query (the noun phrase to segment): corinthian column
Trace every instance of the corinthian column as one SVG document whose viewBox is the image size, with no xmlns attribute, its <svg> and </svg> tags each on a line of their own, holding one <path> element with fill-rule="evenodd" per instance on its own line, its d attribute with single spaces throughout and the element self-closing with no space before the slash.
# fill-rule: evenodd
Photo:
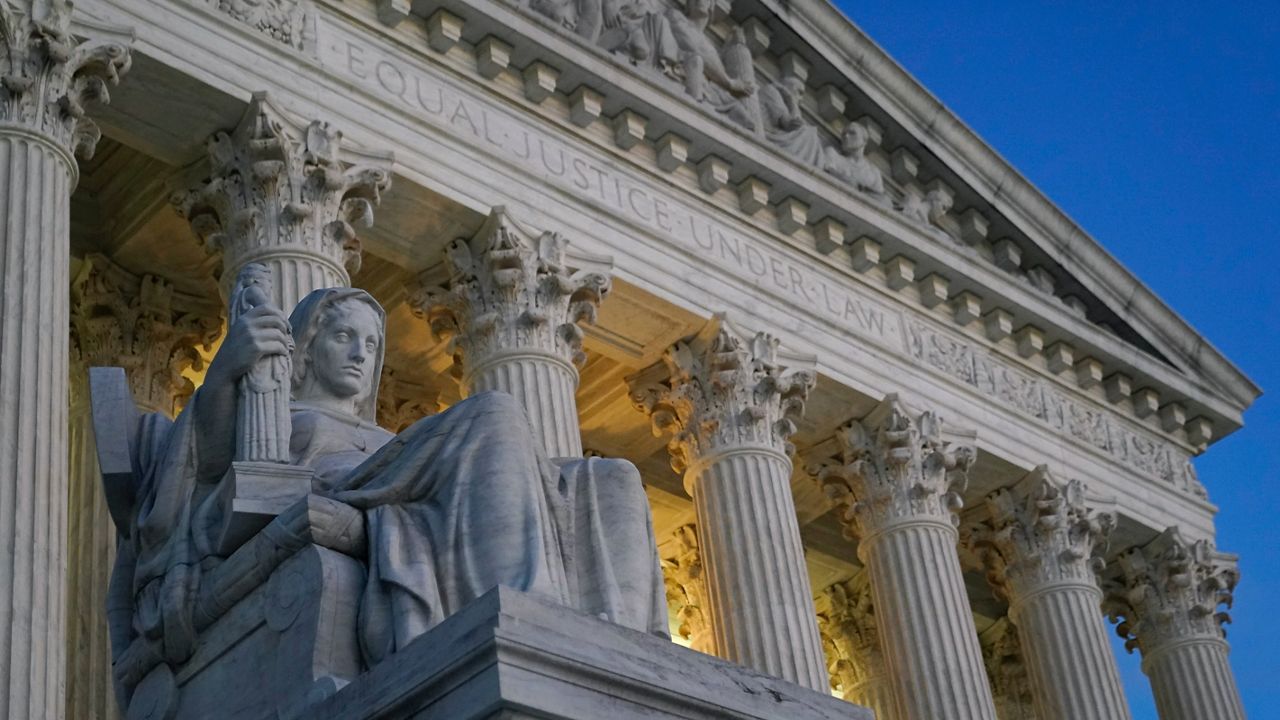
<svg viewBox="0 0 1280 720">
<path fill-rule="evenodd" d="M 63 710 L 65 633 L 68 354 L 69 196 L 79 176 L 74 154 L 91 155 L 100 132 L 85 116 L 86 103 L 107 100 L 107 90 L 129 66 L 128 33 L 90 27 L 85 34 L 108 39 L 80 42 L 71 34 L 71 5 L 65 0 L 0 0 L 0 353 L 0 719 L 59 718 Z"/>
<path fill-rule="evenodd" d="M 111 653 L 106 604 L 109 576 L 114 563 L 117 534 L 107 509 L 98 468 L 88 393 L 88 368 L 94 366 L 123 366 L 134 397 L 141 410 L 175 416 L 178 404 L 195 389 L 182 372 L 203 362 L 196 349 L 214 341 L 221 330 L 220 304 L 177 294 L 166 280 L 149 275 L 138 278 L 101 256 L 88 257 L 72 287 L 70 445 L 69 559 L 67 617 L 67 718 L 113 718 L 118 716 L 111 672 Z"/>
<path fill-rule="evenodd" d="M 211 252 L 222 253 L 221 289 L 226 298 L 245 264 L 254 262 L 266 265 L 272 272 L 273 301 L 287 314 L 312 290 L 329 287 L 348 287 L 361 262 L 361 246 L 353 224 L 372 225 L 373 208 L 390 185 L 391 155 L 366 153 L 343 144 L 342 134 L 323 121 L 301 122 L 274 105 L 265 93 L 255 93 L 239 125 L 231 133 L 219 132 L 207 141 L 209 177 L 194 189 L 174 195 L 173 202 Z"/>
<path fill-rule="evenodd" d="M 777 340 L 763 333 L 743 337 L 718 317 L 694 337 L 677 343 L 666 352 L 662 362 L 628 378 L 634 404 L 649 415 L 656 433 L 673 432 L 669 448 L 675 470 L 684 474 L 685 488 L 693 497 L 707 585 L 714 654 L 825 693 L 828 682 L 790 484 L 790 437 L 815 379 L 812 369 L 795 370 L 796 363 L 812 365 L 812 358 L 784 357 L 779 353 Z"/>
<path fill-rule="evenodd" d="M 1045 466 L 1039 466 L 1012 487 L 996 491 L 987 498 L 990 523 L 974 532 L 973 542 L 988 567 L 988 576 L 999 595 L 1009 599 L 1009 618 L 1016 625 L 1033 692 L 1037 718 L 1041 720 L 1126 720 L 1130 717 L 1114 656 L 1106 637 L 1097 572 L 1104 566 L 1097 556 L 1115 522 L 1110 514 L 1092 514 L 1085 502 L 1085 487 L 1078 480 L 1062 483 L 1052 478 Z"/>
<path fill-rule="evenodd" d="M 424 272 L 410 292 L 409 303 L 416 314 L 427 319 L 437 337 L 449 340 L 454 357 L 453 373 L 460 380 L 463 397 L 490 390 L 501 390 L 514 396 L 524 407 L 532 427 L 550 457 L 582 457 L 582 447 L 575 394 L 579 383 L 578 366 L 585 359 L 579 322 L 594 323 L 598 305 L 611 289 L 611 259 L 567 253 L 568 239 L 556 232 L 536 234 L 514 221 L 503 207 L 496 207 L 472 239 L 458 239 L 447 245 L 445 264 Z"/>
<path fill-rule="evenodd" d="M 848 581 L 832 585 L 823 591 L 827 608 L 819 614 L 819 627 L 828 656 L 828 662 L 833 681 L 837 681 L 845 699 L 872 709 L 877 719 L 890 720 L 899 716 L 880 646 L 879 632 L 872 602 L 872 592 L 867 574 L 864 569 Z"/>
<path fill-rule="evenodd" d="M 883 651 L 900 716 L 904 720 L 993 720 L 995 713 L 957 552 L 955 512 L 962 505 L 957 492 L 966 480 L 965 473 L 976 455 L 972 445 L 944 442 L 941 419 L 929 411 L 915 416 L 892 394 L 864 419 L 850 423 L 838 433 L 844 464 L 821 472 L 829 495 L 841 506 L 848 531 L 860 539 L 858 553 L 869 573 Z"/>
<path fill-rule="evenodd" d="M 1147 546 L 1128 550 L 1118 558 L 1123 578 L 1108 596 L 1112 616 L 1124 618 L 1116 630 L 1127 639 L 1126 648 L 1140 647 L 1143 659 L 1142 666 L 1151 683 L 1161 720 L 1243 720 L 1245 713 L 1228 660 L 1229 649 L 1222 626 L 1231 617 L 1218 606 L 1231 607 L 1233 590 L 1239 578 L 1235 556 L 1218 552 L 1209 540 L 1186 542 L 1175 528 L 1169 528 Z"/>
</svg>

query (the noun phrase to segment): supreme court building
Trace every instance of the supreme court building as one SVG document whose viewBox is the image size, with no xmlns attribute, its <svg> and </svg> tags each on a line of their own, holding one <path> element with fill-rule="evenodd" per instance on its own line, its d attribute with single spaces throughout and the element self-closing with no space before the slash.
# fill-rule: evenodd
<svg viewBox="0 0 1280 720">
<path fill-rule="evenodd" d="M 363 287 L 387 309 L 387 352 L 377 404 L 378 424 L 395 433 L 482 390 L 503 389 L 519 399 L 548 457 L 622 457 L 637 465 L 650 503 L 675 643 L 868 708 L 888 720 L 1124 719 L 1130 716 L 1108 635 L 1118 630 L 1139 654 L 1165 720 L 1243 719 L 1222 627 L 1238 577 L 1235 556 L 1215 546 L 1214 504 L 1191 460 L 1237 428 L 1260 389 L 826 0 L 84 0 L 0 0 L 0 662 L 0 718 L 169 718 L 164 709 L 117 708 L 107 595 L 118 534 L 104 496 L 89 402 L 88 367 L 121 366 L 140 410 L 175 416 L 196 387 L 225 330 L 227 285 L 252 261 L 273 270 L 275 302 L 287 310 L 315 287 Z"/>
</svg>

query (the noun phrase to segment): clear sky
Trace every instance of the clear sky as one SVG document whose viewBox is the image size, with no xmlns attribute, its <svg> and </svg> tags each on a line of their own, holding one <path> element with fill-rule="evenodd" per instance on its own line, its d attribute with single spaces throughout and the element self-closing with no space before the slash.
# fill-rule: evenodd
<svg viewBox="0 0 1280 720">
<path fill-rule="evenodd" d="M 837 1 L 846 14 L 978 133 L 1267 392 L 1245 416 L 1246 428 L 1213 445 L 1196 465 L 1219 511 L 1218 548 L 1240 554 L 1242 575 L 1229 632 L 1234 670 L 1251 720 L 1280 717 L 1280 487 L 1280 275 L 1280 6 L 1273 1 L 1177 2 L 927 1 L 907 3 Z M 1120 664 L 1135 720 L 1155 720 L 1154 702 L 1136 657 L 1120 652 Z"/>
</svg>

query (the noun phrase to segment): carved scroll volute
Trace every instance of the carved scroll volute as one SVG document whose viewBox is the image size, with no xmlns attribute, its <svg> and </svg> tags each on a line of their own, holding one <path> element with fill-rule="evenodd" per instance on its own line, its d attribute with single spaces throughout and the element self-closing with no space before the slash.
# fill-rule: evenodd
<svg viewBox="0 0 1280 720">
<path fill-rule="evenodd" d="M 263 357 L 238 383 L 235 461 L 289 463 L 291 430 L 290 403 L 292 363 L 290 354 Z M 250 263 L 243 268 L 237 279 L 229 309 L 229 323 L 235 323 L 240 316 L 256 307 L 271 306 L 272 282 L 270 271 L 264 264 Z M 294 349 L 290 340 L 289 352 Z"/>
</svg>

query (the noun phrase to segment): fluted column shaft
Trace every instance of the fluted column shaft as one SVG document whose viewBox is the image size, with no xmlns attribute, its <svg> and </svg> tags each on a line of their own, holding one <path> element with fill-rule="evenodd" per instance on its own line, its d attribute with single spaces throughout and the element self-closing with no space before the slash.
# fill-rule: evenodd
<svg viewBox="0 0 1280 720">
<path fill-rule="evenodd" d="M 494 390 L 506 392 L 514 396 L 526 410 L 532 430 L 550 457 L 581 457 L 583 452 L 576 400 L 579 375 L 576 367 L 557 354 L 525 351 L 496 353 L 465 372 L 461 383 L 464 396 Z"/>
<path fill-rule="evenodd" d="M 223 277 L 235 280 L 247 264 L 254 263 L 265 265 L 271 272 L 272 280 L 273 301 L 287 314 L 305 297 L 314 290 L 335 287 L 351 287 L 351 277 L 345 268 L 319 253 L 309 253 L 285 246 L 276 246 L 226 259 L 224 263 Z"/>
<path fill-rule="evenodd" d="M 887 720 L 896 716 L 897 711 L 895 697 L 887 673 L 880 671 L 873 674 L 866 675 L 862 681 L 852 685 L 849 691 L 843 697 L 850 702 L 870 708 L 877 719 L 883 719 Z"/>
<path fill-rule="evenodd" d="M 1245 714 L 1241 698 L 1228 661 L 1228 644 L 1220 638 L 1204 637 L 1170 643 L 1144 655 L 1142 669 L 1149 676 L 1160 720 L 1244 720 Z"/>
<path fill-rule="evenodd" d="M 792 447 L 788 440 L 803 414 L 805 401 L 815 383 L 814 358 L 781 352 L 779 340 L 765 333 L 745 334 L 717 315 L 696 335 L 668 347 L 662 361 L 628 378 L 633 404 L 649 416 L 656 434 L 671 433 L 672 468 L 681 474 L 695 503 L 715 654 L 821 692 L 828 692 L 829 684 L 790 482 Z"/>
<path fill-rule="evenodd" d="M 97 460 L 86 376 L 73 378 L 72 404 L 70 408 L 69 502 L 68 624 L 67 717 L 109 720 L 120 716 L 112 688 L 110 639 L 105 617 L 109 579 L 115 560 L 116 531 L 108 513 Z"/>
<path fill-rule="evenodd" d="M 790 484 L 791 462 L 782 454 L 766 450 L 740 449 L 719 454 L 688 471 L 686 484 L 692 487 L 711 607 L 711 623 L 716 655 L 816 690 L 826 691 L 828 683 Z"/>
<path fill-rule="evenodd" d="M 956 548 L 957 532 L 950 524 L 926 521 L 907 521 L 862 540 L 859 552 L 867 565 L 877 611 L 882 650 L 902 720 L 994 719 L 995 712 Z"/>
<path fill-rule="evenodd" d="M 1041 720 L 1128 720 L 1130 714 L 1103 621 L 1102 596 L 1097 573 L 1104 561 L 1098 556 L 1116 520 L 1108 513 L 1094 513 L 1087 502 L 1084 484 L 1077 480 L 1059 481 L 1042 464 L 1013 485 L 988 495 L 989 524 L 974 529 L 974 547 L 985 560 L 997 593 L 1010 599 L 1009 617 L 1017 628 L 1022 660 L 1029 676 L 1036 715 Z"/>
<path fill-rule="evenodd" d="M 1037 717 L 1042 720 L 1128 720 L 1130 714 L 1113 653 L 1106 637 L 1101 610 L 1102 594 L 1096 585 L 1066 583 L 1042 588 L 1028 597 L 1015 599 L 1010 608 L 1010 617 L 1018 628 L 1023 660 L 1026 665 L 1032 688 Z"/>
<path fill-rule="evenodd" d="M 867 567 L 882 652 L 897 703 L 897 720 L 995 720 L 994 705 L 957 551 L 958 535 L 954 522 L 962 488 L 976 453 L 971 443 L 944 439 L 943 423 L 933 412 L 915 413 L 891 393 L 867 416 L 841 427 L 835 435 L 841 449 L 839 461 L 818 474 L 829 496 L 840 506 L 847 533 L 859 538 L 858 554 Z"/>
<path fill-rule="evenodd" d="M 67 468 L 67 407 L 68 349 L 69 199 L 75 165 L 68 152 L 39 136 L 17 127 L 0 124 L 0 719 L 61 718 L 64 677 Z"/>
</svg>

